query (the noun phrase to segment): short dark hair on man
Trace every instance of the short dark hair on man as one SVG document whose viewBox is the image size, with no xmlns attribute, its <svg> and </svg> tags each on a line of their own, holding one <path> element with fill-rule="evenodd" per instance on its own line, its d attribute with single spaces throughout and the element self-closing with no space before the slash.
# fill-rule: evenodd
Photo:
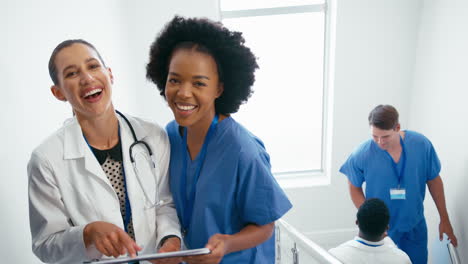
<svg viewBox="0 0 468 264">
<path fill-rule="evenodd" d="M 94 46 L 90 43 L 82 39 L 70 39 L 62 42 L 56 46 L 51 55 L 48 64 L 49 74 L 54 84 L 56 85 L 58 84 L 57 71 L 55 63 L 55 60 L 58 53 L 63 49 L 77 43 L 86 45 L 91 48 L 97 53 L 98 57 L 105 68 L 105 63 L 100 54 Z"/>
<path fill-rule="evenodd" d="M 360 207 L 357 213 L 357 219 L 359 228 L 362 234 L 368 239 L 376 240 L 380 238 L 387 228 L 389 223 L 390 216 L 388 208 L 382 200 L 376 198 L 372 198 L 365 201 Z"/>
<path fill-rule="evenodd" d="M 397 125 L 399 122 L 399 116 L 398 112 L 395 107 L 394 107 L 390 105 L 378 105 L 371 111 L 368 118 L 369 124 L 370 125 L 376 127 L 380 129 L 387 130 L 394 129 Z"/>
<path fill-rule="evenodd" d="M 170 60 L 175 50 L 182 49 L 194 49 L 212 56 L 216 63 L 218 69 L 219 81 L 223 84 L 224 90 L 222 94 L 215 102 L 215 111 L 219 114 L 228 114 L 237 112 L 241 104 L 246 102 L 253 92 L 251 88 L 255 80 L 254 72 L 258 67 L 255 56 L 248 47 L 244 46 L 245 41 L 241 32 L 231 31 L 218 22 L 215 22 L 205 18 L 184 18 L 176 15 L 164 28 L 152 44 L 150 50 L 150 57 L 146 68 L 147 72 L 147 78 L 157 85 L 161 95 L 165 97 L 165 88 L 167 79 Z"/>
</svg>

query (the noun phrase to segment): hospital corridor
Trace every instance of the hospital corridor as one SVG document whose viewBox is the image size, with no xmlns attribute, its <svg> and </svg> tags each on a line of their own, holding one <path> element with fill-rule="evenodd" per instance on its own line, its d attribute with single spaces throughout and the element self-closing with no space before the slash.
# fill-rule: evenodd
<svg viewBox="0 0 468 264">
<path fill-rule="evenodd" d="M 130 255 L 132 246 L 139 255 L 205 248 L 200 255 L 177 255 L 182 263 L 257 263 L 278 264 L 415 263 L 446 264 L 468 263 L 468 106 L 468 0 L 137 0 L 64 1 L 0 0 L 1 49 L 0 72 L 3 100 L 0 105 L 2 125 L 1 174 L 0 263 L 85 263 L 94 259 L 108 260 Z M 115 252 L 100 246 L 87 222 L 105 222 L 119 229 L 126 247 L 115 246 Z M 85 178 L 86 172 L 95 170 L 101 179 Z M 92 124 L 109 134 L 89 133 Z M 76 146 L 66 143 L 71 134 L 79 140 Z M 107 172 L 106 166 L 117 171 L 115 176 Z M 105 148 L 96 147 L 103 137 Z M 143 143 L 131 150 L 132 142 Z M 135 263 L 150 263 L 147 258 Z"/>
</svg>

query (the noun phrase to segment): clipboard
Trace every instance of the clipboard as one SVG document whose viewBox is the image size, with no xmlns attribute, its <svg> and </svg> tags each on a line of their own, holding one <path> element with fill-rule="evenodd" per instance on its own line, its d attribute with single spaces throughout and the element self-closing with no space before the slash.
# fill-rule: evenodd
<svg viewBox="0 0 468 264">
<path fill-rule="evenodd" d="M 159 253 L 140 255 L 133 258 L 129 257 L 120 257 L 112 259 L 98 260 L 93 260 L 82 262 L 85 264 L 115 264 L 132 262 L 139 261 L 159 259 L 166 258 L 177 257 L 181 257 L 201 255 L 208 254 L 212 252 L 207 248 L 198 248 L 200 249 L 184 250 L 171 252 Z"/>
</svg>

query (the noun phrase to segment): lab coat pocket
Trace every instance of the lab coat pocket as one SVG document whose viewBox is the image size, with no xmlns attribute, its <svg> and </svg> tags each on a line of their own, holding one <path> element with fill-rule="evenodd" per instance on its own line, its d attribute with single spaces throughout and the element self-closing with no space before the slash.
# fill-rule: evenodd
<svg viewBox="0 0 468 264">
<path fill-rule="evenodd" d="M 68 182 L 66 188 L 62 188 L 62 200 L 69 213 L 69 219 L 68 221 L 74 225 L 78 225 L 92 221 L 96 221 L 102 219 L 101 215 L 99 211 L 96 207 L 96 200 L 99 197 L 95 197 L 88 192 L 84 190 L 80 190 L 72 187 Z"/>
</svg>

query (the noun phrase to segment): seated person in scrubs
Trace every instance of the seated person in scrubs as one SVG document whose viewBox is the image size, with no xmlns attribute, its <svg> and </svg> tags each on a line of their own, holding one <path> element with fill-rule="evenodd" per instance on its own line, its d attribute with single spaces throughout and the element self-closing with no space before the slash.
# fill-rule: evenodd
<svg viewBox="0 0 468 264">
<path fill-rule="evenodd" d="M 165 26 L 151 46 L 149 62 L 147 66 L 147 77 L 156 84 L 161 94 L 165 98 L 175 117 L 166 127 L 171 145 L 170 184 L 179 218 L 182 224 L 185 246 L 190 249 L 204 247 L 211 249 L 211 254 L 185 258 L 187 263 L 260 264 L 270 264 L 275 262 L 274 233 L 274 222 L 285 214 L 292 206 L 285 194 L 273 177 L 268 154 L 261 140 L 256 137 L 231 117 L 250 96 L 255 77 L 253 72 L 258 68 L 255 56 L 248 47 L 244 46 L 244 39 L 241 33 L 228 30 L 220 23 L 198 18 L 184 18 L 176 16 Z"/>
<path fill-rule="evenodd" d="M 383 201 L 379 199 L 374 198 L 366 201 L 362 204 L 357 213 L 357 218 L 356 223 L 359 228 L 359 235 L 353 239 L 342 244 L 335 248 L 328 251 L 344 264 L 372 264 L 376 263 L 385 264 L 412 264 L 408 255 L 397 247 L 390 237 L 386 236 L 390 217 L 389 210 Z"/>
<path fill-rule="evenodd" d="M 51 88 L 52 94 L 60 101 L 69 102 L 73 110 L 74 116 L 65 122 L 63 126 L 49 137 L 33 151 L 28 165 L 30 225 L 33 251 L 40 260 L 47 263 L 81 263 L 86 260 L 108 256 L 116 257 L 123 254 L 135 256 L 139 250 L 141 254 L 150 253 L 180 250 L 180 226 L 168 183 L 169 153 L 170 149 L 167 134 L 160 126 L 131 116 L 127 117 L 138 139 L 144 141 L 153 152 L 151 157 L 143 144 L 135 145 L 132 150 L 136 168 L 132 165 L 129 149 L 134 140 L 130 126 L 115 110 L 111 99 L 112 95 L 113 75 L 94 46 L 88 42 L 79 39 L 63 41 L 54 49 L 49 62 L 49 71 L 53 84 Z"/>
</svg>

